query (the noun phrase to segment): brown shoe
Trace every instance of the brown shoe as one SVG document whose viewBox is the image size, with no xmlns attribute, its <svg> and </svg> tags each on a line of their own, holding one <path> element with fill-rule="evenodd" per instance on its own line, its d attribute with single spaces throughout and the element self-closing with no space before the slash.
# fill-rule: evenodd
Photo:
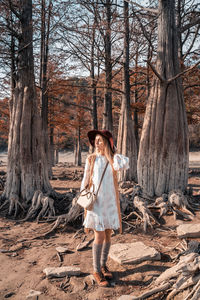
<svg viewBox="0 0 200 300">
<path fill-rule="evenodd" d="M 105 278 L 110 279 L 114 278 L 113 277 L 112 273 L 111 273 L 107 267 L 108 266 L 103 266 L 102 268 L 101 266 L 101 271 Z"/>
<path fill-rule="evenodd" d="M 109 285 L 108 281 L 106 280 L 102 273 L 98 272 L 94 272 L 93 275 L 94 278 L 98 285 L 102 287 L 108 287 Z"/>
</svg>

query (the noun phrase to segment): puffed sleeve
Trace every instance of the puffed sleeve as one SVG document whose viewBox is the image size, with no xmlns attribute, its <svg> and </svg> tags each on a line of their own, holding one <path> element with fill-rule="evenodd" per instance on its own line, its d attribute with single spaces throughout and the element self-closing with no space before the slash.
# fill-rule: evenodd
<svg viewBox="0 0 200 300">
<path fill-rule="evenodd" d="M 121 154 L 115 154 L 113 160 L 113 166 L 114 170 L 118 171 L 121 170 L 125 170 L 129 168 L 129 158 Z"/>
<path fill-rule="evenodd" d="M 82 180 L 81 187 L 80 191 L 82 191 L 89 183 L 90 167 L 89 162 L 87 157 L 86 159 L 85 167 L 84 171 L 84 175 Z"/>
</svg>

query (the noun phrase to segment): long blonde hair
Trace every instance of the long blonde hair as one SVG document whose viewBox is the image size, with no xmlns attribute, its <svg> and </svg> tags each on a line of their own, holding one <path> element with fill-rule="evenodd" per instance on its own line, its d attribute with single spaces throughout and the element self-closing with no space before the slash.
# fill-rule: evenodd
<svg viewBox="0 0 200 300">
<path fill-rule="evenodd" d="M 104 148 L 104 153 L 106 158 L 109 162 L 112 167 L 113 167 L 113 158 L 114 154 L 111 149 L 109 141 L 103 136 L 101 135 L 102 138 L 104 143 L 105 149 Z"/>
</svg>

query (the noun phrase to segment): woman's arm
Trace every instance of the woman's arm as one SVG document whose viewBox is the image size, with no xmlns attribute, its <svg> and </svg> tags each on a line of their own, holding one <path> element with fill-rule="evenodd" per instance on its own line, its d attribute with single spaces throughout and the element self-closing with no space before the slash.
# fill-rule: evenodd
<svg viewBox="0 0 200 300">
<path fill-rule="evenodd" d="M 86 188 L 89 183 L 90 171 L 90 166 L 88 158 L 86 158 L 85 168 L 84 170 L 84 174 L 81 185 L 81 189 L 80 189 L 81 191 Z"/>
<path fill-rule="evenodd" d="M 129 168 L 129 158 L 121 154 L 115 154 L 113 158 L 113 166 L 114 170 L 118 171 L 121 170 L 125 170 Z"/>
</svg>

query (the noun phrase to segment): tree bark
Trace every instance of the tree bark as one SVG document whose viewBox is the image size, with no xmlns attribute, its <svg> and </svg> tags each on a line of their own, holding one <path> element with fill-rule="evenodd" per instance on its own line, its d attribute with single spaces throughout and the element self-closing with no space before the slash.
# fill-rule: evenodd
<svg viewBox="0 0 200 300">
<path fill-rule="evenodd" d="M 105 3 L 106 11 L 106 33 L 104 38 L 105 50 L 105 66 L 106 84 L 105 82 L 106 87 L 105 89 L 104 104 L 103 123 L 102 128 L 108 130 L 112 132 L 113 128 L 112 107 L 112 94 L 111 90 L 112 84 L 112 71 L 111 50 L 111 2 L 110 0 L 106 0 L 106 5 Z"/>
<path fill-rule="evenodd" d="M 36 93 L 34 74 L 33 48 L 32 41 L 33 36 L 32 25 L 32 0 L 22 0 L 20 9 L 21 15 L 19 20 L 21 33 L 19 38 L 17 63 L 16 78 L 16 84 L 13 93 L 13 105 L 10 118 L 9 143 L 8 148 L 8 154 L 7 177 L 5 189 L 2 198 L 5 199 L 9 202 L 9 211 L 10 215 L 14 211 L 16 216 L 19 206 L 31 200 L 35 191 L 40 190 L 46 192 L 50 191 L 51 187 L 49 182 L 48 175 L 47 161 L 44 153 L 42 132 L 41 128 L 41 118 L 38 111 L 38 105 Z"/>
<path fill-rule="evenodd" d="M 75 144 L 75 165 L 77 166 L 81 166 L 82 162 L 81 151 L 81 144 L 80 133 L 81 135 L 80 130 L 80 125 L 77 130 L 77 136 Z"/>
<path fill-rule="evenodd" d="M 134 122 L 131 117 L 130 106 L 130 86 L 129 63 L 129 19 L 128 6 L 128 2 L 124 1 L 124 31 L 124 52 L 123 75 L 123 92 L 121 110 L 118 133 L 117 148 L 118 152 L 124 155 L 129 157 L 130 167 L 129 169 L 119 173 L 119 180 L 132 180 L 137 181 L 137 146 L 136 142 L 134 126 Z"/>
<path fill-rule="evenodd" d="M 48 11 L 48 17 L 46 17 L 46 0 L 42 0 L 41 26 L 41 43 L 40 64 L 40 81 L 41 93 L 40 98 L 41 96 L 41 108 L 42 124 L 42 128 L 44 136 L 44 138 L 45 152 L 48 158 L 49 177 L 53 176 L 52 175 L 52 164 L 53 166 L 51 151 L 51 147 L 49 139 L 48 128 L 48 102 L 47 81 L 47 67 L 48 63 L 49 41 L 50 22 L 51 10 L 51 0 L 49 0 Z"/>
<path fill-rule="evenodd" d="M 138 109 L 136 108 L 134 108 L 134 123 L 136 144 L 137 152 L 138 154 L 139 148 L 139 131 L 138 114 Z M 135 64 L 135 69 L 136 75 L 134 77 L 135 88 L 134 93 L 134 103 L 136 104 L 138 101 L 138 91 L 137 87 L 138 77 L 137 75 L 138 71 L 138 46 L 135 47 L 137 47 L 136 51 Z"/>
<path fill-rule="evenodd" d="M 94 57 L 95 39 L 95 30 L 96 22 L 95 20 L 96 16 L 94 16 L 94 22 L 92 30 L 92 36 L 91 53 L 91 72 L 92 88 L 92 117 L 93 129 L 98 129 L 97 111 L 97 92 L 95 76 L 95 70 Z"/>
<path fill-rule="evenodd" d="M 155 77 L 148 101 L 145 116 L 141 138 L 138 162 L 138 182 L 142 187 L 144 193 L 151 197 L 155 195 L 159 196 L 174 189 L 180 189 L 183 191 L 187 188 L 188 172 L 188 160 L 189 155 L 188 142 L 188 134 L 187 121 L 183 95 L 182 80 L 178 78 L 169 82 L 171 78 L 180 72 L 180 67 L 178 59 L 178 45 L 176 28 L 175 23 L 175 0 L 159 0 L 159 7 L 158 32 L 158 49 L 156 70 L 160 78 Z"/>
</svg>

